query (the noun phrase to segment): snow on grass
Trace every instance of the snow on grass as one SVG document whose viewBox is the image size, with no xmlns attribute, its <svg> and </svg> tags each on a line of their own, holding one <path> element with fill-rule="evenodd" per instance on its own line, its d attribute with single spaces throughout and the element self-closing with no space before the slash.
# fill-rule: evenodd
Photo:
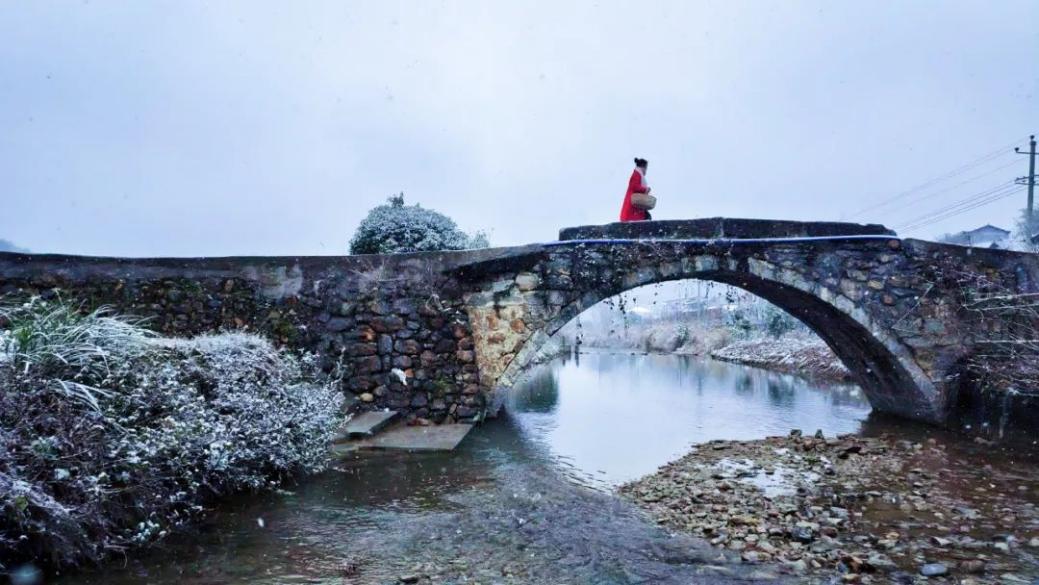
<svg viewBox="0 0 1039 585">
<path fill-rule="evenodd" d="M 199 336 L 193 339 L 165 339 L 105 309 L 84 313 L 67 303 L 33 300 L 0 308 L 0 565 L 27 560 L 58 566 L 94 561 L 124 550 L 154 542 L 197 517 L 212 497 L 245 489 L 264 489 L 296 474 L 320 471 L 327 462 L 327 448 L 340 417 L 342 398 L 332 382 L 320 375 L 311 356 L 297 357 L 256 336 L 240 333 Z"/>
<path fill-rule="evenodd" d="M 850 378 L 850 373 L 840 360 L 826 344 L 816 336 L 793 333 L 776 338 L 764 337 L 736 342 L 711 352 L 711 357 L 721 360 L 749 365 L 782 372 L 839 380 Z"/>
</svg>

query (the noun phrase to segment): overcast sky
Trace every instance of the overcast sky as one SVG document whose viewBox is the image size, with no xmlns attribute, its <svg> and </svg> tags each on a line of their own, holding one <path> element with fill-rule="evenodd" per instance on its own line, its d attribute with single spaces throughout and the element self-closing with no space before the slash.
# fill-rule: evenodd
<svg viewBox="0 0 1039 585">
<path fill-rule="evenodd" d="M 1039 3 L 1034 0 L 842 2 L 821 1 L 531 2 L 109 2 L 4 2 L 0 14 L 0 237 L 35 251 L 127 256 L 341 254 L 365 211 L 395 193 L 450 215 L 466 230 L 486 229 L 496 246 L 551 240 L 563 226 L 615 221 L 634 155 L 648 158 L 660 218 L 732 216 L 836 221 L 944 173 L 1039 130 Z M 1026 173 L 1026 157 L 1005 154 L 942 184 L 950 186 L 983 173 L 989 174 L 911 206 L 908 197 L 860 218 L 895 225 Z M 1022 193 L 912 233 L 923 237 L 988 223 L 1009 226 L 1026 199 Z"/>
</svg>

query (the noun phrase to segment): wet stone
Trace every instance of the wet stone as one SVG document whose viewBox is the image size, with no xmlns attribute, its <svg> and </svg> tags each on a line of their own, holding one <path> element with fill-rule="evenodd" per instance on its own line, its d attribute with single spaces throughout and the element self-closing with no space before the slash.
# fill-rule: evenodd
<svg viewBox="0 0 1039 585">
<path fill-rule="evenodd" d="M 920 566 L 920 574 L 926 577 L 941 576 L 948 573 L 948 567 L 942 563 L 931 563 Z"/>
</svg>

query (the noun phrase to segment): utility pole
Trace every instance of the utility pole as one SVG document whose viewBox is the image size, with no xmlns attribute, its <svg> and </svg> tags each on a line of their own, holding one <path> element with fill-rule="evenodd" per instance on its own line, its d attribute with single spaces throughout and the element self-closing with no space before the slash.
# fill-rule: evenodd
<svg viewBox="0 0 1039 585">
<path fill-rule="evenodd" d="M 1026 153 L 1015 147 L 1015 152 L 1019 154 L 1028 154 L 1030 158 L 1028 176 L 1017 178 L 1016 184 L 1023 184 L 1028 186 L 1027 195 L 1027 224 L 1030 231 L 1033 229 L 1033 214 L 1034 192 L 1036 181 L 1035 165 L 1036 157 L 1036 142 L 1035 135 L 1030 135 L 1030 151 Z M 1036 234 L 1030 233 L 1026 235 L 1029 239 Z"/>
</svg>

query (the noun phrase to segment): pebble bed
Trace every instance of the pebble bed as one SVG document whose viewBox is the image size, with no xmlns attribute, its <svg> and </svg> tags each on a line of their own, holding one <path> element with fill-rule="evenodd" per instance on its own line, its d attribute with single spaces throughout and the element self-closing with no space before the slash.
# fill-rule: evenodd
<svg viewBox="0 0 1039 585">
<path fill-rule="evenodd" d="M 788 436 L 746 442 L 718 441 L 701 445 L 682 458 L 664 466 L 654 474 L 620 487 L 620 493 L 640 506 L 666 528 L 701 537 L 716 547 L 739 553 L 744 563 L 769 565 L 810 582 L 891 583 L 1032 583 L 1039 574 L 1039 525 L 1035 502 L 1038 486 L 1034 465 L 999 466 L 971 464 L 933 438 L 920 443 L 888 437 L 868 438 L 854 435 L 826 438 L 820 433 L 808 437 L 795 430 Z"/>
</svg>

